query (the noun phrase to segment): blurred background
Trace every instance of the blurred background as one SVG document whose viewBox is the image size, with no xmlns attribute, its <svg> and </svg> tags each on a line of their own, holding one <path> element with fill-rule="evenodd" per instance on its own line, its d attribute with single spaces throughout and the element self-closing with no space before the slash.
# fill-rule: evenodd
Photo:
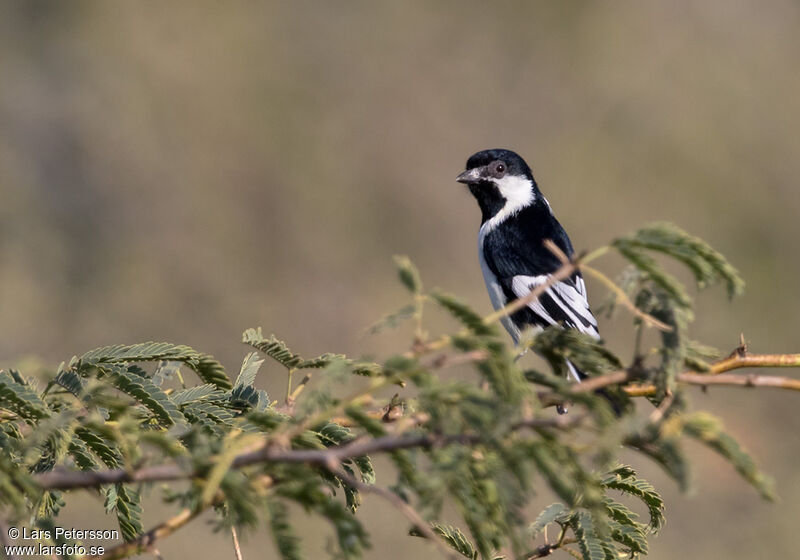
<svg viewBox="0 0 800 560">
<path fill-rule="evenodd" d="M 261 325 L 306 355 L 334 351 L 356 355 L 400 350 L 393 336 L 365 337 L 362 330 L 381 315 L 407 303 L 390 256 L 407 253 L 418 265 L 428 286 L 442 286 L 487 313 L 490 307 L 476 257 L 478 206 L 454 178 L 472 152 L 489 147 L 510 147 L 525 157 L 577 248 L 590 249 L 652 220 L 669 220 L 704 238 L 730 258 L 748 282 L 747 295 L 729 304 L 720 289 L 701 294 L 693 335 L 728 352 L 743 332 L 756 352 L 800 352 L 799 260 L 800 170 L 800 5 L 790 0 L 761 3 L 732 0 L 696 2 L 465 2 L 425 2 L 2 2 L 0 15 L 0 365 L 49 366 L 99 345 L 166 339 L 213 353 L 235 373 L 245 350 L 239 342 L 243 328 Z M 667 526 L 652 544 L 652 559 L 795 558 L 800 495 L 798 397 L 789 393 L 715 389 L 693 401 L 724 416 L 728 427 L 776 478 L 780 503 L 766 504 L 724 463 L 698 447 L 695 495 L 680 494 L 655 466 L 637 464 L 667 496 Z M 365 557 L 392 560 L 433 554 L 421 541 L 404 536 L 405 520 L 367 496 L 365 506 L 374 546 Z M 228 538 L 199 523 L 160 545 L 164 557 L 231 557 Z M 98 514 L 100 503 L 70 509 L 62 524 L 84 527 L 114 524 Z M 613 348 L 629 348 L 630 318 L 600 322 Z M 244 558 L 276 558 L 265 528 L 245 540 Z M 266 372 L 265 387 L 279 389 L 285 381 L 277 368 Z M 308 542 L 307 551 L 323 550 L 328 538 L 327 527 Z M 593 303 L 603 300 L 603 287 L 589 282 Z M 160 511 L 146 509 L 145 526 L 160 521 Z M 619 270 L 612 258 L 600 264 L 611 275 Z"/>
</svg>

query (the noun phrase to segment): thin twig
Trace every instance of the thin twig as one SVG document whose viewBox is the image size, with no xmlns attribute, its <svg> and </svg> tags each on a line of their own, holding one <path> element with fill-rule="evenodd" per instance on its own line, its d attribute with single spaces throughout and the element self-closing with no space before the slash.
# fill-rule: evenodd
<svg viewBox="0 0 800 560">
<path fill-rule="evenodd" d="M 546 281 L 538 285 L 523 297 L 516 299 L 512 301 L 502 308 L 484 317 L 483 324 L 491 324 L 506 316 L 510 315 L 534 302 L 552 286 L 558 282 L 567 278 L 572 275 L 577 268 L 577 262 L 567 262 L 549 276 Z"/>
<path fill-rule="evenodd" d="M 634 304 L 623 290 L 612 280 L 603 273 L 596 269 L 587 265 L 583 264 L 580 267 L 582 271 L 587 273 L 599 281 L 615 295 L 615 302 L 620 303 L 634 315 L 642 320 L 647 326 L 656 328 L 660 330 L 668 332 L 673 330 L 671 326 L 642 311 Z"/>
<path fill-rule="evenodd" d="M 292 382 L 293 374 L 295 370 L 294 368 L 288 368 L 287 377 L 287 384 L 285 400 L 285 404 L 289 407 L 292 403 Z"/>
<path fill-rule="evenodd" d="M 436 546 L 445 557 L 454 559 L 458 558 L 452 551 L 431 528 L 429 523 L 409 504 L 396 494 L 381 487 L 364 483 L 341 469 L 341 463 L 336 459 L 332 459 L 325 463 L 326 469 L 339 478 L 346 484 L 361 492 L 374 494 L 380 496 L 391 504 L 402 514 L 427 538 Z"/>
<path fill-rule="evenodd" d="M 233 524 L 230 528 L 233 543 L 235 556 L 236 560 L 243 560 L 243 558 L 239 541 L 236 528 Z"/>
<path fill-rule="evenodd" d="M 659 405 L 653 410 L 648 419 L 651 424 L 656 424 L 660 422 L 666 412 L 672 404 L 674 400 L 675 396 L 673 391 L 668 390 L 665 396 Z"/>
<path fill-rule="evenodd" d="M 525 560 L 532 560 L 547 557 L 557 550 L 561 549 L 566 550 L 563 545 L 572 544 L 578 541 L 574 539 L 568 539 L 564 538 L 559 540 L 559 542 L 551 544 L 543 544 L 532 551 L 525 556 Z"/>
<path fill-rule="evenodd" d="M 305 388 L 312 377 L 312 372 L 308 372 L 299 383 L 296 388 L 292 391 L 287 400 L 289 405 L 293 405 L 297 398 L 302 392 Z"/>
<path fill-rule="evenodd" d="M 776 376 L 722 374 L 732 370 L 750 367 L 800 367 L 800 354 L 747 354 L 732 356 L 712 364 L 708 372 L 702 373 L 691 371 L 680 373 L 675 377 L 678 382 L 694 385 L 725 385 L 755 387 L 768 387 L 792 390 L 800 390 L 800 380 Z M 620 370 L 608 374 L 589 378 L 566 388 L 567 393 L 578 393 L 596 390 L 607 386 L 622 384 L 634 378 L 629 370 Z M 657 392 L 654 384 L 634 384 L 622 387 L 629 396 L 647 396 Z M 559 402 L 564 398 L 550 391 L 539 393 L 540 400 L 545 404 Z"/>
<path fill-rule="evenodd" d="M 115 560 L 125 558 L 146 550 L 154 545 L 156 541 L 170 535 L 185 525 L 204 512 L 211 504 L 193 510 L 187 508 L 182 510 L 176 515 L 164 521 L 141 535 L 133 541 L 122 543 L 107 550 L 104 554 L 97 556 L 87 557 L 86 560 Z"/>
</svg>

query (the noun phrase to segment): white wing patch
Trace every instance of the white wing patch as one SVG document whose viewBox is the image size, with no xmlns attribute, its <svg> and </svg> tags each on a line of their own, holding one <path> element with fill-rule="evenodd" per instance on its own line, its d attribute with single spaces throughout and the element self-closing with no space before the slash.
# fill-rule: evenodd
<svg viewBox="0 0 800 560">
<path fill-rule="evenodd" d="M 544 297 L 548 297 L 548 303 L 555 306 L 570 320 L 567 326 L 595 338 L 599 338 L 596 320 L 590 309 L 583 279 L 578 277 L 575 286 L 559 281 L 548 287 L 542 297 L 528 304 L 529 308 L 546 322 L 552 325 L 559 324 L 558 320 L 551 316 L 542 301 Z M 522 298 L 526 296 L 536 287 L 548 281 L 550 275 L 528 276 L 519 275 L 512 278 L 511 287 L 517 298 Z"/>
</svg>

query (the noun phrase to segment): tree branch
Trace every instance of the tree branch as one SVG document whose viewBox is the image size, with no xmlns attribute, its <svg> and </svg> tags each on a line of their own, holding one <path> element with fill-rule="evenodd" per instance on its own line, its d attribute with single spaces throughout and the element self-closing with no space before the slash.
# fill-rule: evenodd
<svg viewBox="0 0 800 560">
<path fill-rule="evenodd" d="M 106 551 L 103 555 L 97 556 L 87 557 L 86 560 L 115 560 L 122 559 L 146 550 L 154 545 L 157 540 L 168 536 L 187 524 L 206 510 L 211 505 L 209 504 L 193 510 L 187 508 L 182 510 L 176 515 L 164 521 L 141 535 L 133 541 L 122 543 Z"/>
<path fill-rule="evenodd" d="M 373 439 L 358 440 L 324 449 L 284 449 L 271 445 L 237 455 L 232 462 L 232 468 L 236 469 L 260 463 L 282 463 L 327 465 L 331 460 L 340 461 L 350 458 L 411 448 L 425 448 L 455 444 L 469 445 L 481 441 L 485 435 L 463 433 L 450 435 L 427 434 L 403 436 L 389 435 Z M 34 476 L 34 481 L 43 489 L 68 489 L 96 487 L 111 483 L 148 482 L 194 478 L 198 473 L 193 470 L 188 470 L 177 464 L 165 464 L 135 470 L 115 469 L 99 471 L 80 471 L 57 469 Z M 585 417 L 579 415 L 548 418 L 533 418 L 513 424 L 508 431 L 517 431 L 527 428 L 550 428 L 567 429 L 581 423 Z"/>
<path fill-rule="evenodd" d="M 723 385 L 753 387 L 768 387 L 792 390 L 800 390 L 800 380 L 776 376 L 766 376 L 750 374 L 722 374 L 732 370 L 749 367 L 765 368 L 770 367 L 800 367 L 800 354 L 754 354 L 740 355 L 736 354 L 711 365 L 709 371 L 704 373 L 689 371 L 678 374 L 675 379 L 681 383 L 704 386 L 711 385 Z M 568 393 L 579 393 L 596 390 L 612 385 L 619 385 L 635 379 L 635 374 L 629 370 L 621 370 L 611 373 L 586 379 L 567 388 Z M 652 384 L 633 384 L 622 387 L 629 396 L 645 396 L 655 394 L 657 388 Z M 563 401 L 564 397 L 551 391 L 543 391 L 538 395 L 541 402 L 547 406 Z"/>
</svg>

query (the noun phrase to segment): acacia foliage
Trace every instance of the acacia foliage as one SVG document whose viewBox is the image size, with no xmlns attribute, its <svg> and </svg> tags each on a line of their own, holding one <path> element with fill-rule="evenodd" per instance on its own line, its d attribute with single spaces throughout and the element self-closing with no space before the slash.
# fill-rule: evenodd
<svg viewBox="0 0 800 560">
<path fill-rule="evenodd" d="M 708 370 L 709 349 L 688 338 L 693 304 L 686 288 L 655 258 L 660 254 L 686 265 L 700 288 L 722 281 L 732 297 L 744 286 L 733 266 L 705 243 L 668 224 L 654 224 L 610 243 L 630 264 L 619 281 L 630 303 L 667 325 L 652 349 L 638 344 L 633 362 L 627 365 L 604 344 L 575 332 L 552 327 L 524 341 L 547 361 L 552 371 L 527 370 L 501 329 L 454 296 L 439 291 L 425 292 L 418 272 L 408 258 L 397 258 L 400 279 L 411 295 L 411 303 L 383 318 L 370 329 L 373 333 L 416 321 L 412 347 L 378 361 L 357 360 L 335 353 L 305 359 L 273 335 L 265 337 L 260 329 L 248 329 L 241 340 L 250 347 L 234 380 L 214 357 L 182 345 L 160 342 L 100 347 L 61 364 L 44 383 L 13 370 L 0 371 L 0 506 L 3 518 L 28 521 L 39 528 L 53 526 L 65 502 L 79 492 L 100 492 L 107 512 L 116 516 L 124 539 L 135 542 L 144 531 L 140 494 L 154 482 L 119 482 L 70 491 L 39 487 L 40 474 L 64 469 L 91 472 L 175 464 L 185 473 L 185 484 L 173 483 L 162 499 L 194 512 L 215 508 L 219 527 L 270 527 L 278 553 L 287 560 L 303 558 L 303 532 L 292 522 L 292 503 L 330 522 L 340 558 L 359 558 L 372 544 L 358 512 L 363 492 L 379 480 L 370 456 L 345 453 L 353 442 L 378 442 L 372 454 L 386 454 L 393 466 L 380 473 L 381 483 L 417 511 L 428 527 L 410 526 L 410 534 L 434 536 L 460 556 L 474 559 L 533 558 L 564 548 L 586 560 L 603 560 L 647 554 L 650 540 L 665 523 L 665 506 L 658 490 L 617 459 L 625 446 L 656 462 L 684 488 L 690 483 L 690 466 L 682 445 L 686 437 L 698 440 L 722 456 L 767 499 L 773 496 L 771 481 L 710 413 L 690 410 L 684 390 L 675 380 L 681 369 Z M 630 403 L 622 416 L 615 416 L 606 399 L 592 392 L 574 393 L 562 375 L 566 358 L 593 377 L 622 369 L 659 388 L 652 400 L 660 414 L 638 413 Z M 273 399 L 255 384 L 266 359 L 280 365 L 287 378 L 286 403 Z M 431 306 L 451 315 L 458 325 L 450 335 L 428 337 L 421 325 Z M 285 450 L 284 458 L 237 464 L 243 454 L 264 448 Z M 335 461 L 287 460 L 302 450 L 339 451 Z M 569 416 L 557 422 L 549 401 L 562 398 L 573 403 Z M 459 362 L 474 375 L 443 376 L 440 371 L 451 362 Z M 535 509 L 546 489 L 559 500 L 537 513 Z M 640 313 L 633 321 L 634 334 L 644 328 Z M 617 293 L 605 309 L 611 312 L 621 298 Z M 313 372 L 300 381 L 292 374 Z M 457 517 L 445 519 L 445 511 L 457 512 Z"/>
</svg>

